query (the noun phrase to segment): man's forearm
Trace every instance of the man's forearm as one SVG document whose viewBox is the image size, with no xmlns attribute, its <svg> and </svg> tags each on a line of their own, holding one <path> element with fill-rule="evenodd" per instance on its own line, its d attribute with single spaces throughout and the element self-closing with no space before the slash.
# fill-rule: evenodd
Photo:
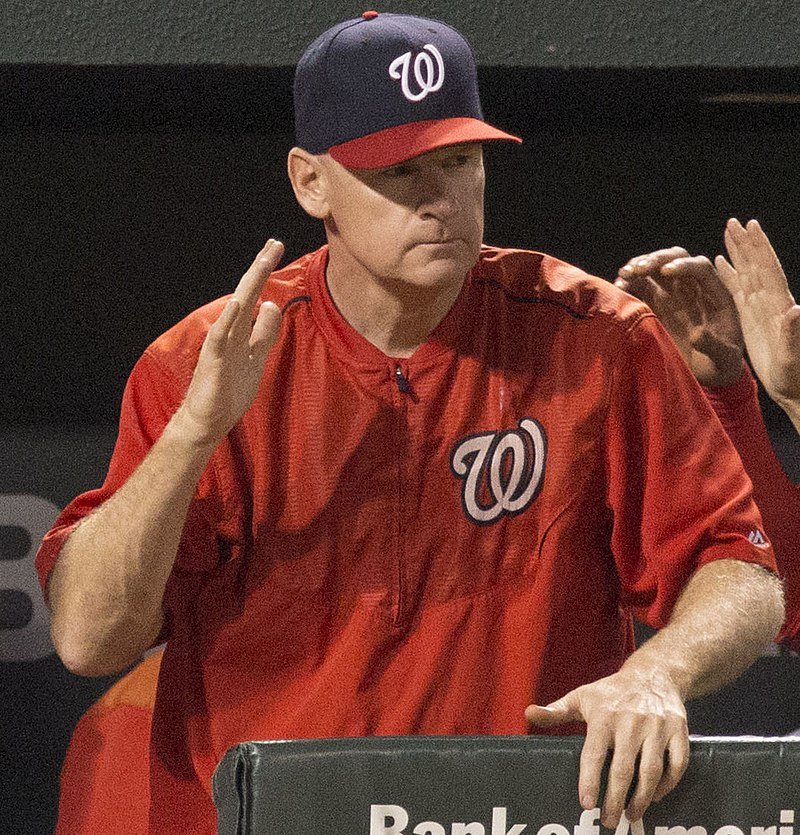
<svg viewBox="0 0 800 835">
<path fill-rule="evenodd" d="M 54 645 L 68 669 L 83 675 L 103 675 L 119 671 L 137 659 L 158 635 L 162 620 L 162 601 L 167 581 L 174 562 L 191 498 L 216 444 L 198 442 L 192 427 L 179 410 L 136 470 L 118 491 L 77 526 L 64 544 L 48 583 Z"/>
<path fill-rule="evenodd" d="M 623 670 L 644 676 L 665 675 L 670 678 L 685 700 L 713 692 L 741 674 L 760 654 L 777 633 L 784 619 L 783 599 L 780 581 L 761 567 L 736 560 L 718 560 L 702 567 L 692 577 L 678 600 L 669 623 L 634 653 L 625 663 Z"/>
</svg>

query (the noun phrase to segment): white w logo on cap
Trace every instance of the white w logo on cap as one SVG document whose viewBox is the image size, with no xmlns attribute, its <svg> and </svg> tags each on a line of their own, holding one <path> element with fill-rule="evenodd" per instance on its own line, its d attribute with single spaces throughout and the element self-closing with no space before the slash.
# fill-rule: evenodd
<svg viewBox="0 0 800 835">
<path fill-rule="evenodd" d="M 394 60 L 389 67 L 390 77 L 396 80 L 401 80 L 401 86 L 404 96 L 410 101 L 419 101 L 425 98 L 429 93 L 437 91 L 442 87 L 445 75 L 443 59 L 441 54 L 437 48 L 431 44 L 427 44 L 422 48 L 427 51 L 419 52 L 414 61 L 414 76 L 420 89 L 419 93 L 413 93 L 409 86 L 409 79 L 411 59 L 411 52 L 406 52 Z"/>
</svg>

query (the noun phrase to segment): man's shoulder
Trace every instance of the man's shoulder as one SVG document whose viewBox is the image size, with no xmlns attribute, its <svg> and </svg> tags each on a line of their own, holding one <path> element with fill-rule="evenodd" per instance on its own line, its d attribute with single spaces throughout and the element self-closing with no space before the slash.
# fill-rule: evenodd
<svg viewBox="0 0 800 835">
<path fill-rule="evenodd" d="M 588 320 L 597 319 L 630 325 L 649 312 L 646 306 L 638 300 L 615 287 L 612 282 L 590 274 L 579 268 L 550 255 L 532 250 L 483 246 L 479 260 L 473 272 L 473 281 L 500 294 L 512 303 L 534 306 L 541 305 L 548 309 L 561 312 L 574 320 Z"/>
<path fill-rule="evenodd" d="M 210 328 L 219 317 L 232 293 L 228 293 L 194 310 L 162 334 L 147 347 L 145 355 L 179 376 L 192 375 L 200 349 Z M 267 281 L 259 302 L 272 301 L 284 312 L 294 301 L 308 296 L 308 275 L 311 270 L 317 268 L 324 259 L 327 248 L 323 247 L 313 252 L 305 254 L 286 266 L 274 272 Z"/>
</svg>

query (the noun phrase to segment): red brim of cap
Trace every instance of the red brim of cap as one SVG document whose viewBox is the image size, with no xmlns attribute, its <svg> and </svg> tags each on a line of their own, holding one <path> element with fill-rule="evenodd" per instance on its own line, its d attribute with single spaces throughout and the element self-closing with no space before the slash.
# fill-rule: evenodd
<svg viewBox="0 0 800 835">
<path fill-rule="evenodd" d="M 336 161 L 346 167 L 356 169 L 372 169 L 390 166 L 435 149 L 461 143 L 500 140 L 522 143 L 522 139 L 493 127 L 477 119 L 466 117 L 455 117 L 446 119 L 415 122 L 385 129 L 329 148 L 328 153 Z"/>
</svg>

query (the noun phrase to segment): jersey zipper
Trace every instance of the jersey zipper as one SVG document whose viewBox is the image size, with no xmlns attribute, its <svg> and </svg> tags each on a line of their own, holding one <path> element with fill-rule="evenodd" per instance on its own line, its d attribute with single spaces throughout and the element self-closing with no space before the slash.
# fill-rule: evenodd
<svg viewBox="0 0 800 835">
<path fill-rule="evenodd" d="M 399 363 L 394 366 L 393 375 L 398 394 L 395 396 L 397 433 L 395 445 L 395 462 L 396 496 L 394 527 L 395 546 L 396 596 L 393 608 L 392 626 L 396 628 L 401 626 L 405 615 L 406 595 L 404 548 L 404 531 L 403 527 L 404 517 L 404 453 L 408 438 L 407 414 L 408 398 L 411 388 L 407 373 Z"/>
<path fill-rule="evenodd" d="M 409 394 L 411 390 L 410 384 L 408 378 L 404 373 L 402 368 L 399 364 L 395 366 L 394 376 L 397 387 L 400 393 L 405 394 Z"/>
</svg>

